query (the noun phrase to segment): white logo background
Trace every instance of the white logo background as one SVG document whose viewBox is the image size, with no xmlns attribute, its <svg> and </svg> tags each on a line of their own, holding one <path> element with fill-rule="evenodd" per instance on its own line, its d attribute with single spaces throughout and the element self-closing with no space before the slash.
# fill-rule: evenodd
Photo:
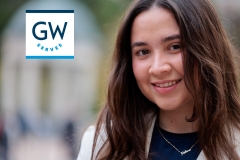
<svg viewBox="0 0 240 160">
<path fill-rule="evenodd" d="M 70 60 L 74 58 L 74 13 L 26 13 L 26 58 L 29 59 L 53 58 L 59 58 L 63 59 L 66 57 L 68 60 L 71 56 Z M 67 24 L 64 35 L 63 39 L 62 40 L 58 31 L 56 34 L 54 40 L 53 40 L 51 32 L 49 26 L 48 22 L 52 22 L 51 23 L 53 31 L 54 33 L 58 24 L 61 33 L 62 31 L 63 33 L 64 23 L 67 22 Z M 39 40 L 34 37 L 32 31 L 35 24 L 40 21 L 42 22 L 46 22 L 46 25 L 40 24 L 37 26 L 35 32 L 38 37 L 44 37 L 44 33 L 41 33 L 41 30 L 46 30 L 47 32 L 47 39 L 45 40 Z"/>
</svg>

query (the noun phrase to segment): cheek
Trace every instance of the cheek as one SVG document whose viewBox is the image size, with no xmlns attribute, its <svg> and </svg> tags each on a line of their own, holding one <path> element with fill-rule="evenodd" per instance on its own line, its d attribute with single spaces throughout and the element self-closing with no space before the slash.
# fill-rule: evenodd
<svg viewBox="0 0 240 160">
<path fill-rule="evenodd" d="M 184 70 L 182 56 L 180 55 L 174 60 L 176 61 L 172 63 L 175 64 L 175 67 L 174 67 L 177 71 L 179 74 L 183 76 L 184 74 Z"/>
<path fill-rule="evenodd" d="M 132 62 L 132 66 L 135 79 L 137 80 L 138 78 L 138 67 L 137 63 L 133 60 Z"/>
<path fill-rule="evenodd" d="M 138 61 L 133 61 L 132 63 L 133 71 L 137 84 L 139 88 L 143 94 L 144 95 L 149 99 L 151 97 L 147 96 L 149 95 L 149 85 L 148 87 L 149 81 L 149 70 L 148 65 L 143 63 L 144 62 Z"/>
<path fill-rule="evenodd" d="M 183 65 L 179 65 L 178 70 L 179 73 L 183 76 L 184 76 L 184 70 Z"/>
<path fill-rule="evenodd" d="M 133 60 L 132 63 L 133 71 L 135 78 L 138 83 L 138 84 L 143 82 L 143 81 L 147 79 L 148 75 L 148 72 L 147 67 L 143 66 L 145 65 L 140 62 L 136 60 Z"/>
</svg>

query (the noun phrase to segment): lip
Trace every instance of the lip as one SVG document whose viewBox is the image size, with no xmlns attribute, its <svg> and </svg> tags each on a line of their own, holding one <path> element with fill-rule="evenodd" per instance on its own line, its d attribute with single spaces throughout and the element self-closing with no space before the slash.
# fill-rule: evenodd
<svg viewBox="0 0 240 160">
<path fill-rule="evenodd" d="M 166 94 L 174 90 L 182 80 L 183 79 L 179 79 L 179 81 L 175 84 L 171 86 L 163 88 L 157 86 L 154 84 L 162 84 L 174 81 L 178 81 L 176 80 L 166 80 L 164 81 L 151 83 L 151 84 L 156 91 L 161 94 Z"/>
</svg>

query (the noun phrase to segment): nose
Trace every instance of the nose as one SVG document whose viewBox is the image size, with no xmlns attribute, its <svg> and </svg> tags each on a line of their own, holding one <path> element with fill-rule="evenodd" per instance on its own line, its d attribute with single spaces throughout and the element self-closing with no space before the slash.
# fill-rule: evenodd
<svg viewBox="0 0 240 160">
<path fill-rule="evenodd" d="M 172 68 L 171 65 L 170 60 L 166 55 L 157 53 L 155 54 L 154 54 L 151 66 L 149 69 L 149 74 L 151 74 L 157 76 L 165 74 L 171 72 Z"/>
</svg>

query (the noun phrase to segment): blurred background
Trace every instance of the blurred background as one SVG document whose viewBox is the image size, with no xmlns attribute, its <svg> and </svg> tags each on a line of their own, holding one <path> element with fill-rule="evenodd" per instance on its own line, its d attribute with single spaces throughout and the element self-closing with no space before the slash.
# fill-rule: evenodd
<svg viewBox="0 0 240 160">
<path fill-rule="evenodd" d="M 21 0 L 0 0 L 0 160 L 75 160 L 79 151 L 82 134 L 87 126 L 94 123 L 96 119 L 98 110 L 104 100 L 106 89 L 106 82 L 117 29 L 124 12 L 132 0 Z M 74 9 L 75 25 L 75 60 L 25 60 L 25 9 Z M 226 30 L 232 41 L 239 50 L 240 47 L 240 0 L 212 0 Z"/>
</svg>

